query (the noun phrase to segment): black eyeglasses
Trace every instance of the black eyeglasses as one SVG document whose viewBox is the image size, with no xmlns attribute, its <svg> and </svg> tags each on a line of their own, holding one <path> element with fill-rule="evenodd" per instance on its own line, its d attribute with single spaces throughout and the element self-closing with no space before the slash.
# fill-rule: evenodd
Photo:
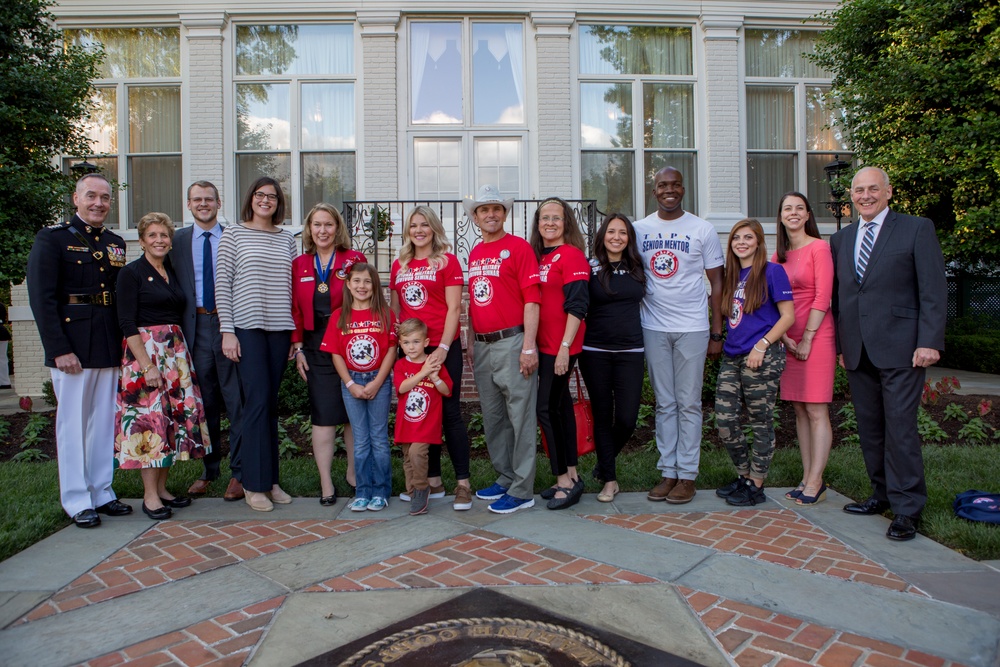
<svg viewBox="0 0 1000 667">
<path fill-rule="evenodd" d="M 277 194 L 266 193 L 262 191 L 256 191 L 253 195 L 256 201 L 261 201 L 266 200 L 270 202 L 276 202 L 278 198 Z"/>
</svg>

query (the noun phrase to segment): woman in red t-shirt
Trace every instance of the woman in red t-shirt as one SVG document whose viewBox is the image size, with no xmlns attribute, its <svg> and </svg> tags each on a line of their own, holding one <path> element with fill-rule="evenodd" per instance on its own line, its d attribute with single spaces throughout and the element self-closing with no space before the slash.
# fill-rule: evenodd
<svg viewBox="0 0 1000 667">
<path fill-rule="evenodd" d="M 329 354 L 321 353 L 320 348 L 332 313 L 342 306 L 346 273 L 354 263 L 367 261 L 363 254 L 352 249 L 350 236 L 339 211 L 328 203 L 318 203 L 307 215 L 302 235 L 303 253 L 292 262 L 292 313 L 296 328 L 292 333 L 293 353 L 297 370 L 307 385 L 311 411 L 311 438 L 314 457 L 319 471 L 321 486 L 320 504 L 326 506 L 335 504 L 336 493 L 331 474 L 337 425 L 344 424 L 344 441 L 348 459 L 347 482 L 355 486 L 353 435 L 340 391 L 340 381 Z"/>
<path fill-rule="evenodd" d="M 542 492 L 549 509 L 562 509 L 577 504 L 585 486 L 576 471 L 577 459 L 576 428 L 572 397 L 569 390 L 570 374 L 582 349 L 584 330 L 583 322 L 589 303 L 589 283 L 590 267 L 583 250 L 585 243 L 571 207 L 560 198 L 550 198 L 543 202 L 535 212 L 530 242 L 540 262 L 541 295 L 540 318 L 537 338 L 539 353 L 539 382 L 536 411 L 539 424 L 546 441 L 553 474 L 557 477 L 556 485 Z"/>
<path fill-rule="evenodd" d="M 460 263 L 449 251 L 451 247 L 439 217 L 429 206 L 419 206 L 410 211 L 403 227 L 404 240 L 399 257 L 392 265 L 390 283 L 392 309 L 400 321 L 416 318 L 424 322 L 428 329 L 429 345 L 425 351 L 434 361 L 443 364 L 457 389 L 443 399 L 443 426 L 446 442 L 456 476 L 454 510 L 468 510 L 473 506 L 469 478 L 469 444 L 466 426 L 461 415 L 460 387 L 463 370 L 463 353 L 458 333 L 464 278 Z M 441 448 L 430 448 L 428 463 L 428 480 L 432 498 L 443 498 L 446 492 L 441 479 Z M 399 497 L 405 501 L 412 489 Z"/>
</svg>

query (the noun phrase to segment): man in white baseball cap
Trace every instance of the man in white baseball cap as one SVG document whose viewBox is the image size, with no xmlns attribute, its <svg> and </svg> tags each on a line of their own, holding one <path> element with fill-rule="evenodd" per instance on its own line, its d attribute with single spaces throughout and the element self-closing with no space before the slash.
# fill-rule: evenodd
<svg viewBox="0 0 1000 667">
<path fill-rule="evenodd" d="M 464 200 L 465 210 L 482 232 L 482 241 L 471 250 L 469 261 L 470 322 L 474 336 L 472 360 L 480 399 L 488 451 L 498 476 L 494 485 L 476 492 L 479 499 L 490 500 L 489 511 L 505 514 L 532 507 L 534 493 L 536 438 L 536 406 L 538 355 L 535 341 L 539 318 L 540 284 L 538 260 L 527 241 L 506 232 L 503 227 L 513 203 L 513 198 L 503 198 L 495 185 L 483 185 L 475 198 Z"/>
</svg>

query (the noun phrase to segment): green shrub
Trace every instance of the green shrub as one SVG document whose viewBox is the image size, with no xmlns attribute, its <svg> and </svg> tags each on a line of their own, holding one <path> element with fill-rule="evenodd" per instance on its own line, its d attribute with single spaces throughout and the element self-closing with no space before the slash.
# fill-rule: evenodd
<svg viewBox="0 0 1000 667">
<path fill-rule="evenodd" d="M 50 406 L 57 407 L 57 400 L 54 391 L 52 380 L 47 380 L 43 382 L 42 393 L 43 400 Z"/>
<path fill-rule="evenodd" d="M 835 367 L 834 392 L 834 400 L 848 400 L 850 397 L 850 389 L 846 371 L 838 363 Z"/>
<path fill-rule="evenodd" d="M 947 333 L 945 339 L 945 350 L 939 363 L 941 367 L 984 373 L 1000 373 L 1000 333 L 996 332 L 990 334 L 983 333 L 975 334 L 969 334 Z"/>
<path fill-rule="evenodd" d="M 296 369 L 294 361 L 289 361 L 279 388 L 278 401 L 278 410 L 280 415 L 310 415 L 310 408 L 307 386 Z"/>
</svg>

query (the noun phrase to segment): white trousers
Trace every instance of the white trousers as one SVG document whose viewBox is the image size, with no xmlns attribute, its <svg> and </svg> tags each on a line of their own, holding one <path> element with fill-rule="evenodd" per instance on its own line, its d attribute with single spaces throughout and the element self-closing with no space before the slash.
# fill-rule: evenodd
<svg viewBox="0 0 1000 667">
<path fill-rule="evenodd" d="M 53 387 L 58 403 L 56 422 L 56 435 L 61 505 L 69 516 L 103 505 L 116 498 L 112 488 L 114 451 L 114 432 L 117 385 L 120 371 L 118 367 L 92 369 L 88 368 L 77 374 L 68 374 L 53 368 L 51 372 Z"/>
<path fill-rule="evenodd" d="M 0 344 L 0 386 L 10 385 L 11 383 L 9 372 L 8 358 L 7 354 L 9 341 L 2 341 Z M 4 326 L 1 323 L 0 326 Z"/>
</svg>

